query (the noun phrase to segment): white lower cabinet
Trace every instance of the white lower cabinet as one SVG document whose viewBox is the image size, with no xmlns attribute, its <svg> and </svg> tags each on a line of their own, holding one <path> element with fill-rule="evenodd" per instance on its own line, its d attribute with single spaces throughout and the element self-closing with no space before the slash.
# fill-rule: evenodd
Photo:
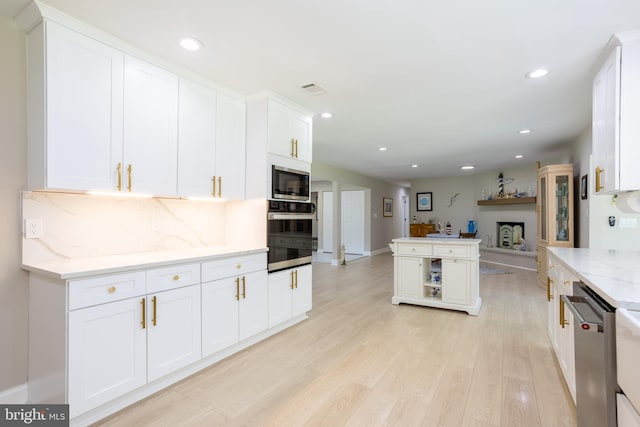
<svg viewBox="0 0 640 427">
<path fill-rule="evenodd" d="M 146 331 L 141 327 L 142 313 L 143 297 L 124 300 L 73 311 L 69 313 L 69 374 L 68 399 L 71 417 L 98 406 L 137 388 L 145 384 L 147 380 L 146 339 Z"/>
<path fill-rule="evenodd" d="M 548 331 L 558 362 L 571 395 L 575 404 L 576 394 L 575 363 L 574 332 L 574 318 L 572 312 L 566 307 L 562 300 L 562 295 L 573 296 L 573 282 L 578 280 L 574 275 L 561 265 L 555 255 L 548 253 L 548 259 L 547 297 L 548 301 Z"/>
<path fill-rule="evenodd" d="M 203 264 L 202 305 L 202 349 L 203 357 L 208 356 L 267 329 L 268 325 L 268 286 L 266 256 L 261 254 L 241 258 L 213 261 Z M 207 280 L 213 278 L 217 280 Z"/>
<path fill-rule="evenodd" d="M 90 301 L 99 304 L 69 311 L 69 400 L 71 417 L 89 410 L 194 362 L 201 358 L 200 285 L 199 263 L 158 269 L 140 272 L 84 279 L 70 282 L 70 299 L 80 305 Z M 167 290 L 147 295 L 110 302 L 135 290 L 144 292 L 146 282 L 146 289 L 169 288 Z"/>
<path fill-rule="evenodd" d="M 269 274 L 269 327 L 273 327 L 294 317 L 307 312 L 312 309 L 312 265 L 295 268 Z"/>
<path fill-rule="evenodd" d="M 442 301 L 445 302 L 465 305 L 469 305 L 471 301 L 471 290 L 468 284 L 471 283 L 471 265 L 469 261 L 456 259 L 450 259 L 444 258 L 442 261 Z"/>
</svg>

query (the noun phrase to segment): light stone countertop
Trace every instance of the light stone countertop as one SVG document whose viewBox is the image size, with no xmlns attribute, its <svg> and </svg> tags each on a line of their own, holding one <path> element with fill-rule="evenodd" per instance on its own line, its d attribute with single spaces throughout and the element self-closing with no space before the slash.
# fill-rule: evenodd
<svg viewBox="0 0 640 427">
<path fill-rule="evenodd" d="M 98 275 L 119 273 L 133 270 L 155 268 L 175 264 L 206 261 L 229 257 L 255 254 L 268 252 L 266 247 L 251 249 L 222 246 L 218 247 L 205 247 L 163 251 L 159 251 L 74 259 L 72 260 L 46 262 L 29 264 L 24 262 L 21 267 L 28 271 L 63 280 L 79 278 Z"/>
<path fill-rule="evenodd" d="M 556 255 L 564 266 L 570 270 L 611 305 L 617 308 L 626 308 L 630 310 L 640 311 L 640 251 L 596 250 L 585 248 L 567 248 L 549 247 L 548 251 Z"/>
</svg>

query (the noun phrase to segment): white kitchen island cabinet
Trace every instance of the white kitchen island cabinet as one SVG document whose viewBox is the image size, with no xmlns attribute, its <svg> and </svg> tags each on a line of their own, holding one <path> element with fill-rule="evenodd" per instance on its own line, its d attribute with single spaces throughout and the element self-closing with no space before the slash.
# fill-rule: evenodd
<svg viewBox="0 0 640 427">
<path fill-rule="evenodd" d="M 479 239 L 437 239 L 415 238 L 400 238 L 393 240 L 391 246 L 394 257 L 394 295 L 391 300 L 393 304 L 403 303 L 456 310 L 465 311 L 471 315 L 478 315 L 481 307 L 481 299 L 479 295 Z"/>
</svg>

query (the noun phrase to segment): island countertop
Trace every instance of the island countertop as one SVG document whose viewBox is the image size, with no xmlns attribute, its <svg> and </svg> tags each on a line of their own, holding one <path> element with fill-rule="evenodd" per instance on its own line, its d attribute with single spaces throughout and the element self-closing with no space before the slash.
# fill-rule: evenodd
<svg viewBox="0 0 640 427">
<path fill-rule="evenodd" d="M 548 251 L 557 256 L 562 264 L 610 304 L 617 308 L 623 308 L 640 311 L 640 251 L 598 250 L 583 248 L 567 248 L 549 247 Z"/>
</svg>

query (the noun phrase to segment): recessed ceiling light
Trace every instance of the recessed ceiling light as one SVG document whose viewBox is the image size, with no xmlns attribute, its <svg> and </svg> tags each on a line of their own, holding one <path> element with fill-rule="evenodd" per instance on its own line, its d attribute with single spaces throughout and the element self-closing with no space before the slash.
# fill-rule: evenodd
<svg viewBox="0 0 640 427">
<path fill-rule="evenodd" d="M 184 49 L 192 51 L 196 51 L 204 47 L 204 44 L 200 41 L 192 37 L 188 37 L 187 36 L 179 38 L 179 43 Z"/>
<path fill-rule="evenodd" d="M 525 74 L 525 77 L 531 79 L 535 79 L 543 77 L 547 75 L 549 71 L 546 69 L 544 69 L 540 68 L 542 69 L 537 69 L 532 71 Z"/>
<path fill-rule="evenodd" d="M 475 166 L 471 165 L 465 165 L 460 167 L 462 168 L 460 169 L 465 170 L 470 170 L 475 168 Z"/>
<path fill-rule="evenodd" d="M 326 118 L 330 118 L 332 117 L 332 113 L 328 112 L 325 112 L 321 114 L 321 117 Z"/>
<path fill-rule="evenodd" d="M 514 156 L 516 157 L 514 158 L 518 159 L 522 159 L 524 156 L 521 154 L 519 154 Z"/>
<path fill-rule="evenodd" d="M 529 129 L 525 129 L 521 130 L 517 133 L 522 134 L 527 134 L 531 133 L 531 130 Z"/>
<path fill-rule="evenodd" d="M 385 151 L 388 149 L 385 147 L 381 147 L 380 146 L 379 151 Z"/>
<path fill-rule="evenodd" d="M 411 165 L 412 168 L 416 168 L 419 166 L 416 164 Z"/>
</svg>

